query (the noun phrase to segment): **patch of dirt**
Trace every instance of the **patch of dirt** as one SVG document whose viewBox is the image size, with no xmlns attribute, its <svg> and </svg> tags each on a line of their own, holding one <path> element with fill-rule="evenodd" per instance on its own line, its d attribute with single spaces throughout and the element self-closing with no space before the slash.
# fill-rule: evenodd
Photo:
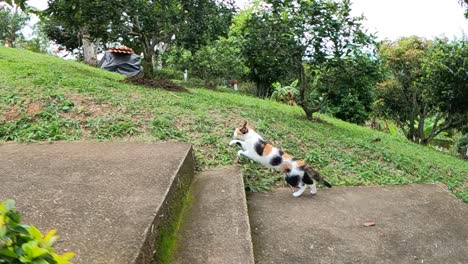
<svg viewBox="0 0 468 264">
<path fill-rule="evenodd" d="M 176 92 L 188 92 L 188 90 L 184 87 L 177 84 L 176 84 L 170 80 L 166 79 L 159 79 L 159 80 L 143 78 L 139 77 L 136 77 L 132 78 L 128 78 L 122 81 L 124 82 L 138 85 L 142 85 L 151 88 L 161 88 L 165 90 Z"/>
<path fill-rule="evenodd" d="M 0 119 L 3 119 L 7 121 L 12 121 L 17 120 L 20 116 L 19 110 L 17 105 L 14 105 L 5 111 L 0 117 Z"/>
<path fill-rule="evenodd" d="M 34 116 L 41 111 L 42 107 L 42 104 L 39 102 L 32 102 L 34 103 L 29 103 L 27 107 L 27 114 L 31 116 Z"/>
<path fill-rule="evenodd" d="M 62 113 L 62 116 L 69 119 L 79 119 L 83 120 L 89 117 L 93 117 L 106 115 L 119 112 L 119 111 L 109 104 L 105 103 L 100 103 L 96 102 L 93 98 L 84 96 L 79 94 L 66 94 L 66 98 L 70 99 L 73 102 L 75 110 L 71 112 L 67 113 Z"/>
</svg>

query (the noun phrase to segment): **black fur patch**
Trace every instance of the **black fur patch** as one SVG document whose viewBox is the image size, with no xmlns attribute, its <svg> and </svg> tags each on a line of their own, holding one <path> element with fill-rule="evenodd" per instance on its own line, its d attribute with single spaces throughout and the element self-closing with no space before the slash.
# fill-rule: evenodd
<svg viewBox="0 0 468 264">
<path fill-rule="evenodd" d="M 288 168 L 284 171 L 287 173 L 290 173 L 291 171 L 292 170 Z"/>
<path fill-rule="evenodd" d="M 313 180 L 311 179 L 307 173 L 308 172 L 304 172 L 303 178 L 302 180 L 305 184 L 309 184 L 310 185 L 314 184 Z"/>
<path fill-rule="evenodd" d="M 273 157 L 270 161 L 270 165 L 275 166 L 277 166 L 281 164 L 282 162 L 282 157 L 280 156 L 277 156 Z"/>
<path fill-rule="evenodd" d="M 300 179 L 299 175 L 295 175 L 289 176 L 289 175 L 285 177 L 286 182 L 293 187 L 297 187 L 299 183 Z"/>
<path fill-rule="evenodd" d="M 265 149 L 266 142 L 260 139 L 259 139 L 257 143 L 256 143 L 254 147 L 255 147 L 255 150 L 258 155 L 261 156 L 263 155 L 264 147 Z"/>
<path fill-rule="evenodd" d="M 242 144 L 240 142 L 236 142 L 237 145 L 241 147 L 242 147 Z"/>
</svg>

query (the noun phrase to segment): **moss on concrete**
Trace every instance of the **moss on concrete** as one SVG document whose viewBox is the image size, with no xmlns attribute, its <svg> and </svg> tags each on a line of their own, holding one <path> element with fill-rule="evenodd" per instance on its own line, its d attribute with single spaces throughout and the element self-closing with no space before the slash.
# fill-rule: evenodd
<svg viewBox="0 0 468 264">
<path fill-rule="evenodd" d="M 182 199 L 182 201 L 176 209 L 178 212 L 173 214 L 172 218 L 164 228 L 161 228 L 159 241 L 157 247 L 158 247 L 159 255 L 158 263 L 165 264 L 170 264 L 175 250 L 177 245 L 177 240 L 180 228 L 185 222 L 193 204 L 193 195 L 190 189 Z"/>
</svg>

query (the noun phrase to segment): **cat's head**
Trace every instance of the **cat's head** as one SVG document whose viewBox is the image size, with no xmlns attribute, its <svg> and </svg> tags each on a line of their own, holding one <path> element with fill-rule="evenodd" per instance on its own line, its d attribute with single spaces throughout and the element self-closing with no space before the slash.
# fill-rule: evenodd
<svg viewBox="0 0 468 264">
<path fill-rule="evenodd" d="M 233 138 L 241 140 L 245 140 L 254 134 L 255 132 L 253 129 L 248 126 L 247 125 L 247 121 L 245 121 L 245 123 L 240 127 L 235 129 L 233 134 Z"/>
</svg>

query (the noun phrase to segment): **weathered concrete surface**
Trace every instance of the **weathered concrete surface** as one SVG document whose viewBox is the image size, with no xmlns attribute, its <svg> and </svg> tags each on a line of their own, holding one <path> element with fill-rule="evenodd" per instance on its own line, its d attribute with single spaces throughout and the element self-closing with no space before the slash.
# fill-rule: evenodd
<svg viewBox="0 0 468 264">
<path fill-rule="evenodd" d="M 193 205 L 188 211 L 177 242 L 178 246 L 172 263 L 189 264 L 254 264 L 252 243 L 243 180 L 239 167 L 228 167 L 222 169 L 204 172 L 196 175 L 193 181 L 191 190 L 193 197 Z"/>
<path fill-rule="evenodd" d="M 109 263 L 149 263 L 153 261 L 154 243 L 159 225 L 172 201 L 167 199 L 193 176 L 193 159 L 190 145 L 179 143 L 78 143 L 36 144 L 8 144 L 0 145 L 0 199 L 12 198 L 16 200 L 17 208 L 22 215 L 24 222 L 36 225 L 44 232 L 53 228 L 57 229 L 60 240 L 56 245 L 59 252 L 71 251 L 77 254 L 73 260 L 76 264 Z"/>
<path fill-rule="evenodd" d="M 468 263 L 468 206 L 447 192 L 442 186 L 426 184 L 418 185 L 377 187 L 334 187 L 330 189 L 320 189 L 315 196 L 306 193 L 300 198 L 292 197 L 290 189 L 280 189 L 270 193 L 253 193 L 248 195 L 248 202 L 256 262 L 260 264 L 267 263 L 390 263 L 432 263 L 436 264 L 447 263 Z M 375 221 L 375 226 L 366 227 L 362 224 L 368 221 Z"/>
</svg>

